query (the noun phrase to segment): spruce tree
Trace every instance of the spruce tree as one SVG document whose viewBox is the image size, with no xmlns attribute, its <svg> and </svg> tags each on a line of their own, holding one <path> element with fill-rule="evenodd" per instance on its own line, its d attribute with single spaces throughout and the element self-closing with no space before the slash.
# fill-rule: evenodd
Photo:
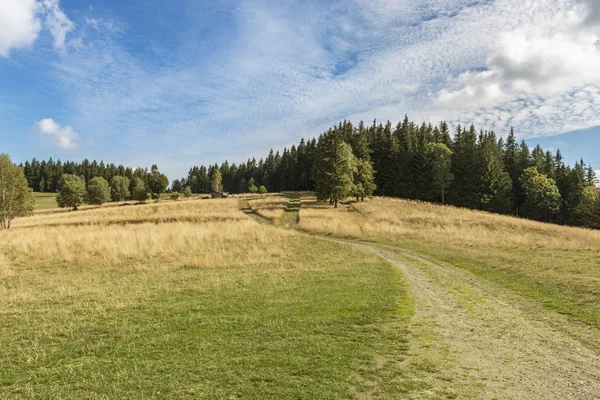
<svg viewBox="0 0 600 400">
<path fill-rule="evenodd" d="M 330 131 L 328 134 L 323 136 L 318 145 L 318 158 L 316 163 L 317 185 L 317 195 L 320 200 L 325 200 L 329 199 L 337 209 L 339 201 L 345 199 L 350 193 L 352 189 L 353 156 L 351 147 L 343 141 L 340 132 L 334 131 Z"/>
</svg>

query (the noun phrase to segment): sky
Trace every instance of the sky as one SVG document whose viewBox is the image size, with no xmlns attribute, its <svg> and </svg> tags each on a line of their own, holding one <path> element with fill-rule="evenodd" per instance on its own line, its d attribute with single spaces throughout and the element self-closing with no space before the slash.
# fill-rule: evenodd
<svg viewBox="0 0 600 400">
<path fill-rule="evenodd" d="M 341 120 L 401 120 L 407 113 L 412 120 L 436 123 L 444 119 L 452 125 L 474 123 L 478 129 L 492 130 L 504 137 L 512 125 L 520 139 L 552 149 L 561 148 L 569 164 L 581 158 L 600 170 L 600 154 L 594 151 L 600 143 L 600 1 L 596 0 L 232 0 L 212 1 L 190 0 L 0 0 L 0 152 L 8 153 L 16 163 L 33 158 L 81 161 L 85 158 L 137 167 L 157 164 L 172 180 L 186 175 L 191 166 L 225 161 L 237 162 L 297 143 L 301 137 L 313 137 Z"/>
</svg>

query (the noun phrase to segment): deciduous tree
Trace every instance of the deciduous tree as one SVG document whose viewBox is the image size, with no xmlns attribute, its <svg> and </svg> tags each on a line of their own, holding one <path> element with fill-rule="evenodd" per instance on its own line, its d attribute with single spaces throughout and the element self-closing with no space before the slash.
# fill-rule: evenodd
<svg viewBox="0 0 600 400">
<path fill-rule="evenodd" d="M 34 201 L 22 168 L 17 167 L 10 159 L 7 154 L 0 154 L 0 228 L 10 229 L 12 220 L 17 217 L 30 215 L 33 211 Z"/>
<path fill-rule="evenodd" d="M 100 177 L 94 177 L 89 181 L 86 194 L 86 203 L 94 205 L 101 205 L 109 201 L 110 201 L 110 195 L 109 184 L 104 178 Z"/>
<path fill-rule="evenodd" d="M 59 207 L 71 209 L 75 211 L 84 201 L 86 193 L 86 187 L 84 179 L 78 176 L 70 174 L 63 174 L 63 175 L 59 183 L 58 193 L 56 200 Z"/>
</svg>

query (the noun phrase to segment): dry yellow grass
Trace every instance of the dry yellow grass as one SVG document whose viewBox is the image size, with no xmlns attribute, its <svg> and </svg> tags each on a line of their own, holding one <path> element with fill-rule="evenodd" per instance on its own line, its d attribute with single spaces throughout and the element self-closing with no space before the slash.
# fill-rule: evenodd
<svg viewBox="0 0 600 400">
<path fill-rule="evenodd" d="M 258 223 L 239 209 L 236 198 L 87 209 L 69 213 L 44 213 L 16 220 L 12 229 L 0 231 L 0 398 L 350 398 L 375 386 L 386 393 L 396 393 L 397 389 L 387 383 L 374 360 L 389 360 L 384 372 L 405 377 L 407 366 L 399 361 L 405 358 L 406 325 L 413 309 L 398 271 L 377 257 L 352 248 L 311 238 L 298 232 Z M 412 376 L 405 381 L 421 391 L 414 381 Z M 386 327 L 393 332 L 381 334 Z"/>
<path fill-rule="evenodd" d="M 354 204 L 358 212 L 349 212 L 345 206 L 335 209 L 318 203 L 318 208 L 307 202 L 300 211 L 300 228 L 310 231 L 360 238 L 401 245 L 466 268 L 491 279 L 500 280 L 505 284 L 534 297 L 538 297 L 549 306 L 567 314 L 574 315 L 589 323 L 600 325 L 600 231 L 541 223 L 517 218 L 446 206 L 387 198 L 375 198 L 367 202 Z"/>
<path fill-rule="evenodd" d="M 277 195 L 269 195 L 271 196 L 260 197 L 249 200 L 248 204 L 252 210 L 259 215 L 274 222 L 279 220 L 283 216 L 284 212 L 288 205 L 288 198 Z"/>
<path fill-rule="evenodd" d="M 375 198 L 367 202 L 353 205 L 361 212 L 348 212 L 347 208 L 342 207 L 337 209 L 323 208 L 302 208 L 300 222 L 304 229 L 350 236 L 359 236 L 392 240 L 416 240 L 444 244 L 460 245 L 462 247 L 486 247 L 499 248 L 527 246 L 563 250 L 600 250 L 600 231 L 595 231 L 549 224 L 453 207 L 388 198 Z"/>
</svg>

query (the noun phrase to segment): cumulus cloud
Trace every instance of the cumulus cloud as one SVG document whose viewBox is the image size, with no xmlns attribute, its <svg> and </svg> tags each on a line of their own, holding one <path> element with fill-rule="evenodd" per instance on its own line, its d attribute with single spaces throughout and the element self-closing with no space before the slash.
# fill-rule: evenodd
<svg viewBox="0 0 600 400">
<path fill-rule="evenodd" d="M 504 32 L 488 54 L 483 68 L 478 70 L 471 69 L 447 80 L 445 87 L 438 91 L 434 98 L 434 107 L 456 122 L 471 122 L 484 123 L 488 129 L 505 129 L 508 123 L 521 127 L 525 134 L 545 134 L 558 133 L 567 129 L 587 128 L 599 123 L 600 100 L 598 94 L 600 87 L 600 49 L 598 42 L 600 35 L 600 3 L 596 0 L 581 0 L 576 3 L 562 3 L 566 6 L 552 18 L 522 27 Z"/>
<path fill-rule="evenodd" d="M 594 35 L 582 33 L 559 33 L 549 37 L 536 33 L 529 34 L 523 31 L 514 31 L 503 35 L 498 46 L 487 62 L 487 70 L 476 73 L 469 71 L 460 75 L 453 83 L 462 88 L 455 90 L 441 90 L 437 100 L 444 104 L 455 104 L 466 107 L 476 101 L 478 105 L 485 105 L 498 101 L 505 100 L 510 93 L 536 93 L 546 96 L 594 83 L 600 81 L 600 52 L 596 45 L 597 39 Z"/>
<path fill-rule="evenodd" d="M 77 148 L 77 135 L 70 126 L 65 126 L 63 127 L 52 119 L 50 118 L 46 118 L 36 123 L 36 127 L 38 131 L 42 136 L 43 139 L 50 139 L 51 144 L 56 147 L 63 149 L 72 149 Z"/>
<path fill-rule="evenodd" d="M 60 8 L 59 0 L 0 0 L 0 57 L 8 57 L 11 50 L 29 47 L 34 43 L 43 28 L 49 31 L 54 40 L 54 47 L 58 49 L 64 48 L 66 36 L 74 27 L 73 23 Z"/>
<path fill-rule="evenodd" d="M 39 4 L 34 0 L 2 0 L 0 3 L 0 57 L 7 57 L 13 48 L 22 48 L 31 46 L 37 38 L 41 28 L 41 23 L 37 15 L 39 8 Z"/>
</svg>

